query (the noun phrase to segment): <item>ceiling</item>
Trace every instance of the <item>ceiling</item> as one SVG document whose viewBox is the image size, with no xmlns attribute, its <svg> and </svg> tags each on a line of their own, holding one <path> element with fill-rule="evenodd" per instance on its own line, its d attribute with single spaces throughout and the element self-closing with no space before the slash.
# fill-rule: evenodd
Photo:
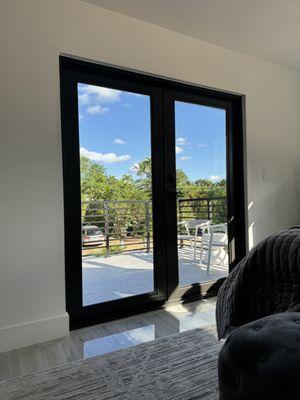
<svg viewBox="0 0 300 400">
<path fill-rule="evenodd" d="M 88 3 L 98 6 L 178 32 L 238 51 L 249 55 L 294 68 L 300 69 L 300 0 L 82 0 Z"/>
</svg>

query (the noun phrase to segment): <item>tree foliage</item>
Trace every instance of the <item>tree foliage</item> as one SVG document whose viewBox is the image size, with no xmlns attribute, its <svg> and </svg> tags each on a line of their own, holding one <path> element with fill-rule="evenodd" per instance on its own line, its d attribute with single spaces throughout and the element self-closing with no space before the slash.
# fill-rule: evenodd
<svg viewBox="0 0 300 400">
<path fill-rule="evenodd" d="M 144 201 L 151 200 L 151 158 L 147 157 L 142 161 L 134 166 L 136 177 L 129 175 L 123 175 L 120 179 L 114 176 L 108 175 L 104 167 L 81 155 L 81 184 L 82 206 L 83 222 L 98 224 L 104 231 L 105 221 L 105 209 L 103 204 L 98 209 L 96 205 L 98 201 L 111 201 L 130 200 L 130 203 L 120 206 L 117 203 L 109 209 L 109 229 L 113 228 L 115 237 L 122 238 L 127 235 L 129 231 L 141 234 L 145 234 L 145 206 L 140 203 L 134 203 L 135 200 Z M 195 181 L 190 181 L 183 170 L 177 168 L 176 175 L 177 198 L 193 199 L 200 198 L 226 197 L 226 180 L 215 182 L 208 179 L 199 179 Z M 197 211 L 195 207 L 191 210 Z M 226 209 L 221 211 L 226 213 Z M 215 219 L 219 221 L 220 217 Z"/>
</svg>

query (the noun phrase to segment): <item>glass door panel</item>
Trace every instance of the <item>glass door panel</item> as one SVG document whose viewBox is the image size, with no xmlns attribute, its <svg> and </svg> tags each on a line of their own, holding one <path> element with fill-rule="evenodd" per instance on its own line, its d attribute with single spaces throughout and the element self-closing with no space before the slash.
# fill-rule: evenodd
<svg viewBox="0 0 300 400">
<path fill-rule="evenodd" d="M 79 83 L 77 88 L 78 96 L 80 159 L 82 236 L 82 301 L 85 306 L 117 300 L 154 291 L 153 243 L 152 234 L 152 192 L 150 96 L 101 86 Z"/>
<path fill-rule="evenodd" d="M 174 101 L 175 121 L 176 184 L 177 208 L 177 235 L 179 286 L 185 286 L 217 280 L 224 277 L 228 274 L 228 245 L 227 222 L 227 175 L 226 166 L 227 162 L 226 137 L 226 110 L 182 101 Z"/>
</svg>

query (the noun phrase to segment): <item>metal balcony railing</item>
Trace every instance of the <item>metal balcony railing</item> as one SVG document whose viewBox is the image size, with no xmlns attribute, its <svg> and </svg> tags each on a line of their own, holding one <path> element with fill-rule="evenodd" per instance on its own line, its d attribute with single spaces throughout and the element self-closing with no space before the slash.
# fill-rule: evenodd
<svg viewBox="0 0 300 400">
<path fill-rule="evenodd" d="M 140 200 L 117 200 L 115 201 L 96 201 L 82 202 L 82 226 L 93 226 L 99 228 L 102 234 L 101 240 L 95 245 L 82 242 L 83 255 L 90 254 L 92 249 L 104 256 L 125 251 L 145 250 L 150 253 L 153 245 L 152 236 L 152 202 Z M 215 223 L 227 222 L 227 201 L 225 197 L 210 198 L 178 199 L 177 204 L 177 217 L 179 222 L 194 219 L 208 219 Z"/>
<path fill-rule="evenodd" d="M 181 221 L 195 219 L 206 219 L 211 220 L 215 224 L 223 223 L 227 222 L 227 197 L 215 197 L 211 198 L 207 198 L 200 198 L 178 199 L 178 220 Z"/>
<path fill-rule="evenodd" d="M 122 200 L 118 201 L 94 201 L 82 203 L 82 226 L 95 226 L 99 228 L 103 234 L 103 238 L 98 246 L 89 245 L 83 241 L 83 245 L 84 253 L 93 248 L 101 248 L 106 251 L 104 255 L 108 256 L 112 253 L 118 253 L 123 251 L 138 250 L 145 250 L 150 251 L 152 244 L 152 205 L 151 201 L 130 200 Z"/>
</svg>

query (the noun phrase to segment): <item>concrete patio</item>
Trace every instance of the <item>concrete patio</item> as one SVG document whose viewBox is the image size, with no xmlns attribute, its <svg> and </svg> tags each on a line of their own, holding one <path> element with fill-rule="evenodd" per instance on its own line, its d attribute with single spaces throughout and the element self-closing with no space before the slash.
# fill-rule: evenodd
<svg viewBox="0 0 300 400">
<path fill-rule="evenodd" d="M 89 305 L 122 298 L 144 293 L 148 293 L 154 290 L 153 279 L 153 254 L 145 251 L 134 251 L 105 257 L 89 256 L 83 258 L 83 305 Z M 179 248 L 179 276 L 180 286 L 220 279 L 228 275 L 228 267 L 226 258 L 222 257 L 214 257 L 208 274 L 204 259 L 201 267 L 199 257 L 194 262 L 193 252 L 190 247 L 186 246 L 183 248 Z"/>
</svg>

